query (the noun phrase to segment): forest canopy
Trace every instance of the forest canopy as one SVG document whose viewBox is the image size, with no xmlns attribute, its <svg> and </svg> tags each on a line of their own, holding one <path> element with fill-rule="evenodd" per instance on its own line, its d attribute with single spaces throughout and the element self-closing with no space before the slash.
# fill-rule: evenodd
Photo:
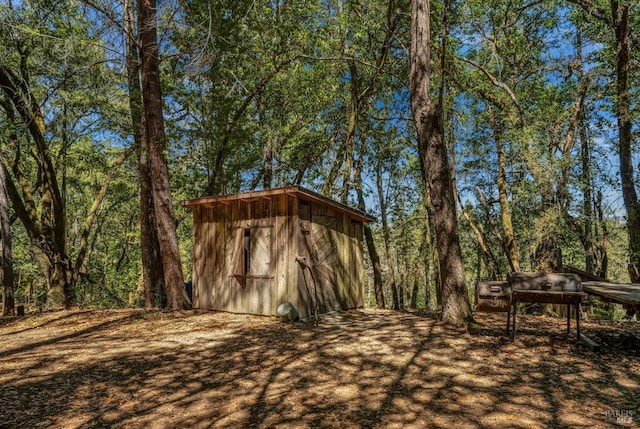
<svg viewBox="0 0 640 429">
<path fill-rule="evenodd" d="M 148 280 L 143 260 L 154 260 L 152 249 L 165 244 L 149 242 L 149 219 L 172 217 L 184 280 L 191 276 L 191 213 L 178 205 L 179 200 L 298 184 L 368 212 L 379 220 L 367 230 L 366 302 L 372 306 L 435 308 L 439 303 L 439 270 L 432 205 L 411 110 L 409 71 L 411 36 L 411 3 L 406 1 L 355 1 L 159 0 L 156 8 L 144 9 L 145 2 L 94 0 L 0 0 L 0 120 L 1 188 L 3 279 L 14 287 L 15 301 L 36 307 L 168 305 L 163 279 Z M 638 2 L 626 0 L 447 0 L 431 3 L 429 95 L 442 106 L 443 139 L 450 162 L 466 281 L 504 278 L 509 271 L 555 270 L 561 253 L 564 263 L 607 279 L 638 282 L 640 267 L 640 146 L 639 137 L 640 13 Z M 154 65 L 143 55 L 157 49 L 158 107 L 163 123 L 160 137 L 147 131 L 155 117 L 146 110 L 155 97 L 146 85 Z M 163 215 L 157 195 L 162 162 L 167 166 L 171 205 Z M 169 294 L 169 304 L 183 299 Z"/>
</svg>

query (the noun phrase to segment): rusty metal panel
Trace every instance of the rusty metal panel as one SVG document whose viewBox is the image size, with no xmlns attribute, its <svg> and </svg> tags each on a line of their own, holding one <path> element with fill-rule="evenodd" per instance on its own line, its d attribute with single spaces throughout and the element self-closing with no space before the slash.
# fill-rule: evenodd
<svg viewBox="0 0 640 429">
<path fill-rule="evenodd" d="M 509 312 L 511 301 L 511 286 L 509 282 L 503 281 L 481 281 L 476 284 L 475 292 L 476 302 L 475 311 L 482 312 Z"/>
<path fill-rule="evenodd" d="M 534 273 L 522 272 L 509 273 L 508 280 L 511 284 L 513 290 L 532 290 L 554 292 L 582 292 L 582 285 L 580 279 L 576 274 L 568 273 L 552 273 L 538 272 Z"/>
</svg>

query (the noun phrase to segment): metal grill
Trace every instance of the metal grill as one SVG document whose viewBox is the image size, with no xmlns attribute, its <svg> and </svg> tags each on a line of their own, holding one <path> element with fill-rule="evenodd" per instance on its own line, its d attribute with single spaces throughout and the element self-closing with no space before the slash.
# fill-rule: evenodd
<svg viewBox="0 0 640 429">
<path fill-rule="evenodd" d="M 478 282 L 475 289 L 476 297 L 476 302 L 475 311 L 484 312 L 509 312 L 510 310 L 511 294 L 512 292 L 510 283 L 506 281 L 485 281 L 483 282 Z"/>
<path fill-rule="evenodd" d="M 528 273 L 518 272 L 509 274 L 508 279 L 512 289 L 511 298 L 513 336 L 515 340 L 516 328 L 516 311 L 518 303 L 523 302 L 567 305 L 567 335 L 570 331 L 571 307 L 575 308 L 577 340 L 580 340 L 580 304 L 583 296 L 582 289 L 582 283 L 577 275 L 568 273 Z"/>
<path fill-rule="evenodd" d="M 580 279 L 576 274 L 566 273 L 549 273 L 541 272 L 533 273 L 519 272 L 509 273 L 508 280 L 512 287 L 513 291 L 552 292 L 550 293 L 574 292 L 582 292 L 582 285 Z"/>
<path fill-rule="evenodd" d="M 576 275 L 568 273 L 547 273 L 541 272 L 535 273 L 515 272 L 508 275 L 507 281 L 496 281 L 478 282 L 475 289 L 476 301 L 475 310 L 481 312 L 504 312 L 508 313 L 507 322 L 507 335 L 512 327 L 512 335 L 515 340 L 516 315 L 517 305 L 522 302 L 533 303 L 562 304 L 567 305 L 567 333 L 570 333 L 571 306 L 575 308 L 576 320 L 576 329 L 578 340 L 580 340 L 580 306 L 583 296 L 581 279 Z"/>
</svg>

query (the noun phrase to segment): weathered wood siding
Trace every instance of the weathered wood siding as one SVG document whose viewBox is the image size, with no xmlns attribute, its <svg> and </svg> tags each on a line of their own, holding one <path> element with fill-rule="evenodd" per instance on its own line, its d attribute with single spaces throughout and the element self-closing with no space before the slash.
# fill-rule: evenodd
<svg viewBox="0 0 640 429">
<path fill-rule="evenodd" d="M 334 211 L 331 207 L 301 201 L 300 207 L 301 219 L 308 222 L 308 234 L 303 234 L 299 241 L 301 245 L 302 254 L 312 266 L 313 277 L 307 270 L 305 273 L 307 282 L 302 290 L 309 295 L 305 299 L 301 299 L 299 307 L 302 317 L 313 315 L 316 294 L 320 313 L 342 309 L 362 307 L 364 302 L 363 297 L 364 274 L 362 264 L 362 223 L 353 221 L 345 214 Z M 360 228 L 359 237 L 359 242 L 357 229 Z"/>
<path fill-rule="evenodd" d="M 195 308 L 202 308 L 202 306 L 199 298 L 200 294 L 200 288 L 197 287 L 204 278 L 204 272 L 203 265 L 205 258 L 203 255 L 203 247 L 207 241 L 203 236 L 202 229 L 202 216 L 203 206 L 197 206 L 193 208 L 193 267 L 192 282 L 193 286 L 192 293 L 192 306 Z"/>
<path fill-rule="evenodd" d="M 300 250 L 301 224 L 299 201 L 297 197 L 291 196 L 287 196 L 287 215 L 285 221 L 287 225 L 287 253 L 286 264 L 284 268 L 287 272 L 287 278 L 285 286 L 286 294 L 285 300 L 297 306 L 300 311 L 302 311 L 305 284 L 303 274 L 299 264 L 296 258 L 301 255 Z"/>
<path fill-rule="evenodd" d="M 194 241 L 193 306 L 199 308 L 251 314 L 275 315 L 279 303 L 287 301 L 297 306 L 302 317 L 313 315 L 317 297 L 319 313 L 363 306 L 364 271 L 362 265 L 362 224 L 345 214 L 323 204 L 315 203 L 287 194 L 249 200 L 231 200 L 225 203 L 205 204 L 193 207 L 194 224 L 193 237 Z M 297 261 L 297 257 L 305 257 L 313 272 L 303 269 Z"/>
<path fill-rule="evenodd" d="M 355 307 L 360 308 L 364 307 L 364 285 L 365 281 L 364 262 L 363 248 L 364 242 L 364 238 L 363 223 L 359 221 L 351 220 L 351 249 L 353 257 L 354 275 L 355 281 L 354 285 L 355 289 Z"/>
</svg>

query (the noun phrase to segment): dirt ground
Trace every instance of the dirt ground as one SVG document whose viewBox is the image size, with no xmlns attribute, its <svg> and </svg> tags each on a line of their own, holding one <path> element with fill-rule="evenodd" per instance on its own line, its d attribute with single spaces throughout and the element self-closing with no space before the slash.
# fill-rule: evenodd
<svg viewBox="0 0 640 429">
<path fill-rule="evenodd" d="M 519 317 L 518 339 L 512 343 L 504 334 L 505 316 L 477 314 L 484 326 L 467 333 L 439 325 L 432 314 L 367 310 L 329 315 L 317 327 L 312 324 L 288 324 L 273 318 L 210 312 L 163 313 L 138 310 L 81 310 L 41 314 L 19 319 L 0 319 L 0 427 L 17 428 L 58 427 L 189 428 L 318 427 L 555 428 L 639 427 L 640 423 L 640 344 L 637 322 L 610 324 L 583 323 L 583 332 L 603 345 L 598 353 L 566 337 L 564 320 L 532 315 Z"/>
</svg>

